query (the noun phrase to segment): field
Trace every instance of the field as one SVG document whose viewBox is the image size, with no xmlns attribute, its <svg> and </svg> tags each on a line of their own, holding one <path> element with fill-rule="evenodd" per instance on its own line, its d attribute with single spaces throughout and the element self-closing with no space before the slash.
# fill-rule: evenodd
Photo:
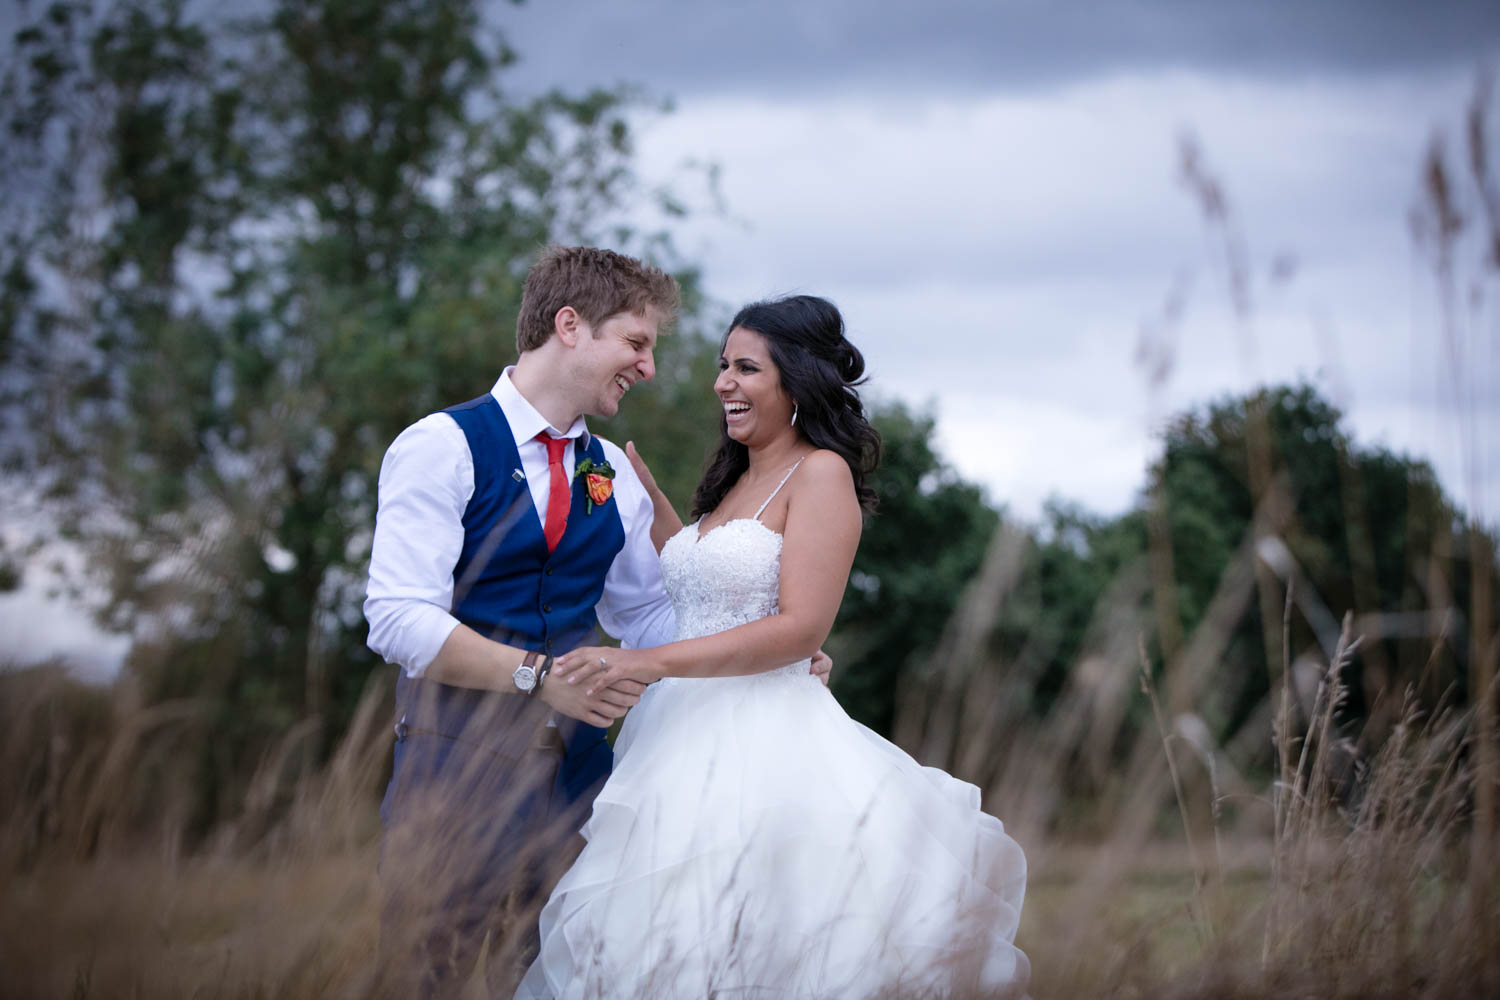
<svg viewBox="0 0 1500 1000">
<path fill-rule="evenodd" d="M 1032 869 L 1018 943 L 1032 960 L 1035 997 L 1434 997 L 1495 995 L 1500 986 L 1500 880 L 1496 879 L 1494 826 L 1484 822 L 1471 714 L 1407 710 L 1380 748 L 1351 770 L 1332 718 L 1343 698 L 1337 671 L 1330 671 L 1303 712 L 1288 686 L 1277 704 L 1281 771 L 1263 788 L 1224 789 L 1224 750 L 1197 746 L 1180 718 L 1168 733 L 1153 686 L 1139 670 L 1136 685 L 1117 685 L 1116 698 L 1144 695 L 1160 725 L 1120 755 L 1113 798 L 1071 807 L 1046 792 L 1089 752 L 1087 741 L 1059 749 L 1055 737 L 1084 707 L 1065 697 L 1045 725 L 1014 732 L 917 733 L 917 742 L 973 761 L 978 738 L 1006 763 L 985 799 L 1026 849 Z M 185 836 L 171 794 L 169 733 L 192 717 L 191 705 L 123 710 L 118 692 L 81 688 L 58 671 L 45 669 L 5 675 L 6 890 L 0 925 L 8 997 L 308 997 L 380 995 L 376 798 L 386 767 L 388 691 L 372 685 L 348 735 L 325 767 L 297 770 L 290 752 L 271 756 L 250 787 L 238 818 L 196 838 Z M 951 654 L 966 632 L 963 616 L 983 606 L 983 577 L 944 641 Z M 1095 831 L 1086 837 L 1052 835 L 1059 825 Z M 1067 808 L 1086 808 L 1090 819 L 1058 821 Z"/>
</svg>

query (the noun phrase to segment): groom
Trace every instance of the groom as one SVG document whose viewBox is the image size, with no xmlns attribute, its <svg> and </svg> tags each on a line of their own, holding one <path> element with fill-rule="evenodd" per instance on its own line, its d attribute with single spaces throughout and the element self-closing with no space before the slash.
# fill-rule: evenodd
<svg viewBox="0 0 1500 1000">
<path fill-rule="evenodd" d="M 622 450 L 588 432 L 583 415 L 612 416 L 632 387 L 653 377 L 658 330 L 673 319 L 680 295 L 672 277 L 635 259 L 593 247 L 553 247 L 545 249 L 525 280 L 517 325 L 518 360 L 485 395 L 421 419 L 397 436 L 382 464 L 365 612 L 371 649 L 399 666 L 394 769 L 382 807 L 382 965 L 412 992 L 436 997 L 460 993 L 489 934 L 491 989 L 501 989 L 522 954 L 502 955 L 499 930 L 510 906 L 535 936 L 534 912 L 570 859 L 575 835 L 612 764 L 604 729 L 637 702 L 644 688 L 632 681 L 588 696 L 580 686 L 548 683 L 552 658 L 593 640 L 595 622 L 631 647 L 654 646 L 673 640 L 674 621 L 650 538 L 653 504 Z"/>
</svg>

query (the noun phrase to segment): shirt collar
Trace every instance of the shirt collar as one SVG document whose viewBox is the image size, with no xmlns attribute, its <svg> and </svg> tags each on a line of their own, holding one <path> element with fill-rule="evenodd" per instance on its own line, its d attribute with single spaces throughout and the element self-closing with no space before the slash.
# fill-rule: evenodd
<svg viewBox="0 0 1500 1000">
<path fill-rule="evenodd" d="M 521 393 L 515 386 L 512 380 L 513 365 L 503 371 L 490 393 L 500 406 L 518 445 L 527 442 L 543 431 L 554 437 L 579 438 L 581 447 L 588 447 L 592 438 L 581 415 L 565 430 L 560 432 L 549 423 Z"/>
</svg>

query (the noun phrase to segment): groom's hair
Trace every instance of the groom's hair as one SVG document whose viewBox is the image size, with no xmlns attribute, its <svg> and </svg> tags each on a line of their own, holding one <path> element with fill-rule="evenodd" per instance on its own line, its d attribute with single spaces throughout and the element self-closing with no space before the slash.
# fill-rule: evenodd
<svg viewBox="0 0 1500 1000">
<path fill-rule="evenodd" d="M 679 287 L 673 277 L 632 257 L 594 247 L 552 245 L 544 248 L 525 280 L 517 322 L 516 341 L 520 353 L 541 347 L 553 335 L 556 313 L 569 305 L 596 331 L 600 323 L 617 313 L 630 312 L 638 315 L 655 306 L 664 326 L 671 324 L 680 301 Z"/>
</svg>

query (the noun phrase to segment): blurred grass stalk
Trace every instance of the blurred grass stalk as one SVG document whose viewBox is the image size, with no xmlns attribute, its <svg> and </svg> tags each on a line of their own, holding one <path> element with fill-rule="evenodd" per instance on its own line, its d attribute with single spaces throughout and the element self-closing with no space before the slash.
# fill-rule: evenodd
<svg viewBox="0 0 1500 1000">
<path fill-rule="evenodd" d="M 1195 629 L 1186 635 L 1178 607 L 1165 495 L 1151 496 L 1148 558 L 1119 574 L 1093 612 L 1084 648 L 1044 717 L 1036 718 L 1033 695 L 1038 648 L 997 663 L 988 639 L 1027 566 L 1027 534 L 1003 524 L 925 671 L 910 675 L 894 737 L 921 760 L 974 782 L 1030 855 L 1033 873 L 1019 943 L 1032 959 L 1034 996 L 1439 996 L 1500 994 L 1500 890 L 1496 870 L 1496 624 L 1489 615 L 1495 554 L 1483 529 L 1478 463 L 1487 446 L 1476 418 L 1466 421 L 1471 523 L 1468 705 L 1422 701 L 1423 676 L 1396 697 L 1396 673 L 1364 637 L 1385 634 L 1381 613 L 1344 614 L 1332 652 L 1312 676 L 1291 654 L 1292 613 L 1320 606 L 1282 541 L 1294 502 L 1272 456 L 1265 412 L 1250 412 L 1246 476 L 1256 502 L 1252 526 Z M 183 747 L 213 738 L 195 701 L 139 706 L 125 680 L 109 693 L 75 685 L 56 666 L 0 675 L 0 876 L 6 883 L 0 930 L 9 996 L 133 995 L 330 996 L 375 993 L 377 827 L 373 811 L 389 762 L 390 678 L 372 680 L 350 729 L 327 764 L 313 768 L 303 747 L 318 723 L 294 726 L 215 829 L 188 850 L 187 799 L 200 776 L 185 770 Z M 1254 606 L 1260 614 L 1272 692 L 1262 710 L 1219 745 L 1196 710 L 1233 631 Z M 1433 249 L 1455 386 L 1483 346 L 1460 330 L 1455 258 L 1462 221 L 1446 156 L 1436 144 L 1428 159 L 1417 243 Z M 1188 143 L 1182 173 L 1221 245 L 1246 362 L 1253 365 L 1254 342 L 1247 256 L 1222 193 Z M 1500 215 L 1484 132 L 1490 92 L 1482 83 L 1469 114 L 1469 163 L 1493 252 L 1484 267 L 1500 267 Z M 1408 554 L 1432 582 L 1425 626 L 1436 657 L 1459 610 L 1448 604 L 1451 538 L 1440 537 L 1432 552 Z M 1356 476 L 1344 477 L 1344 512 L 1355 565 L 1374 565 Z M 1348 733 L 1339 715 L 1357 650 L 1372 700 L 1362 732 Z M 1243 762 L 1272 739 L 1273 774 L 1258 785 Z M 1085 805 L 1067 797 L 1080 780 L 1100 793 Z M 511 941 L 495 941 L 489 961 L 509 962 Z M 1139 725 L 1141 688 L 1157 726 Z M 1171 359 L 1147 375 L 1159 390 Z"/>
</svg>

